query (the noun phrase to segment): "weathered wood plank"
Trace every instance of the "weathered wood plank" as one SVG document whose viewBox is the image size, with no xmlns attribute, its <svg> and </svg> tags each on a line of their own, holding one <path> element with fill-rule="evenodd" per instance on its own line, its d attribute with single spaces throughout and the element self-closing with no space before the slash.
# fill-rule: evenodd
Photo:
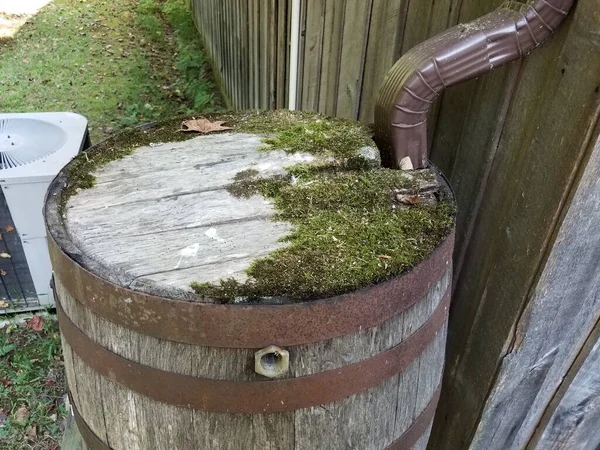
<svg viewBox="0 0 600 450">
<path fill-rule="evenodd" d="M 488 448 L 523 448 L 531 437 L 543 413 L 591 331 L 600 318 L 600 272 L 596 271 L 600 240 L 600 140 L 589 161 L 560 228 L 554 245 L 534 290 L 526 311 L 517 324 L 515 344 L 503 358 L 495 388 L 487 400 L 484 412 L 472 445 Z"/>
<path fill-rule="evenodd" d="M 535 443 L 531 442 L 528 448 L 542 449 L 569 449 L 596 450 L 600 445 L 600 400 L 600 339 L 600 321 L 589 337 L 583 349 L 576 362 L 563 382 L 565 389 L 559 389 L 560 398 L 554 397 L 557 401 L 553 408 L 549 421 L 537 426 L 541 436 Z"/>
<path fill-rule="evenodd" d="M 598 54 L 600 44 L 590 31 L 598 25 L 598 2 L 594 0 L 581 0 L 571 18 L 542 50 L 525 60 L 500 138 L 498 150 L 481 203 L 481 209 L 456 288 L 450 325 L 448 368 L 432 443 L 437 448 L 461 448 L 468 445 L 492 383 L 515 337 L 515 326 L 540 273 L 539 268 L 544 266 L 558 222 L 580 163 L 586 152 L 590 131 L 597 119 L 598 96 L 594 91 L 598 85 L 599 59 L 592 56 Z M 527 436 L 531 422 L 519 423 L 517 436 Z M 575 59 L 587 64 L 574 64 Z M 507 437 L 500 432 L 498 439 Z M 531 170 L 539 166 L 545 170 Z"/>
<path fill-rule="evenodd" d="M 288 76 L 289 60 L 288 51 L 289 41 L 289 35 L 288 30 L 287 15 L 289 0 L 280 0 L 276 3 L 277 9 L 277 14 L 276 29 L 277 33 L 276 62 L 276 91 L 276 108 L 280 109 L 287 108 L 288 104 L 287 96 L 289 75 Z"/>
<path fill-rule="evenodd" d="M 319 99 L 318 110 L 329 115 L 335 115 L 336 108 L 339 77 L 338 76 L 342 44 L 342 39 L 343 23 L 345 12 L 345 4 L 343 1 L 327 0 L 324 3 L 325 9 L 324 16 L 323 31 L 322 52 L 324 56 L 322 57 L 320 82 L 319 91 Z"/>
<path fill-rule="evenodd" d="M 343 44 L 340 58 L 336 113 L 336 116 L 351 119 L 357 118 L 358 107 L 360 100 L 360 91 L 362 87 L 362 73 L 364 64 L 366 41 L 370 24 L 370 19 L 372 0 L 346 0 L 346 7 L 344 15 L 344 25 L 342 39 Z"/>
<path fill-rule="evenodd" d="M 325 11 L 326 3 L 321 2 L 309 2 L 307 6 L 306 29 L 304 38 L 305 42 L 303 72 L 304 70 L 302 96 L 302 109 L 317 111 L 319 103 L 322 72 L 324 31 L 325 19 Z"/>
<path fill-rule="evenodd" d="M 77 370 L 69 373 L 85 384 L 86 402 L 101 395 L 102 401 L 92 411 L 84 409 L 83 417 L 95 417 L 108 427 L 108 442 L 116 448 L 132 450 L 186 448 L 249 450 L 268 448 L 280 450 L 313 450 L 315 442 L 321 442 L 323 450 L 345 448 L 346 444 L 362 450 L 380 450 L 397 438 L 394 412 L 400 403 L 396 397 L 407 394 L 398 388 L 398 377 L 394 377 L 377 387 L 336 404 L 289 413 L 264 416 L 210 413 L 165 405 L 130 391 L 102 377 L 99 383 L 89 383 L 84 371 L 92 372 L 74 355 Z M 93 340 L 122 356 L 149 366 L 182 374 L 219 379 L 254 380 L 259 378 L 252 370 L 253 350 L 201 347 L 162 340 L 130 331 L 93 314 L 69 295 L 57 278 L 57 291 L 67 314 Z M 296 376 L 330 370 L 368 358 L 401 342 L 426 321 L 430 313 L 439 303 L 450 282 L 449 272 L 432 289 L 425 298 L 405 312 L 378 327 L 360 331 L 358 335 L 343 336 L 317 345 L 317 349 L 307 345 L 290 348 L 292 373 Z M 411 365 L 413 371 L 422 372 L 435 365 L 439 373 L 443 363 L 443 334 L 439 336 L 423 355 Z M 431 383 L 419 383 L 419 403 L 426 403 L 436 389 Z M 347 435 L 348 420 L 354 424 L 351 435 Z M 66 354 L 71 355 L 70 348 L 65 344 Z M 307 440 L 313 432 L 315 441 Z M 94 432 L 102 429 L 95 425 Z"/>
<path fill-rule="evenodd" d="M 364 72 L 364 79 L 361 96 L 359 119 L 364 122 L 373 123 L 374 108 L 379 89 L 387 73 L 399 57 L 399 47 L 397 43 L 402 41 L 406 19 L 406 15 L 409 2 L 405 0 L 374 0 L 368 39 Z"/>
<path fill-rule="evenodd" d="M 442 346 L 437 338 L 421 356 L 399 375 L 393 377 L 375 388 L 336 403 L 297 411 L 295 421 L 297 430 L 304 430 L 296 436 L 296 450 L 311 450 L 322 435 L 320 450 L 336 450 L 342 448 L 352 448 L 368 450 L 378 450 L 386 447 L 405 431 L 422 409 L 416 407 L 428 403 L 440 381 L 443 364 L 438 363 L 443 360 L 445 336 L 440 334 Z M 325 370 L 330 370 L 343 363 L 353 363 L 390 348 L 405 339 L 424 323 L 441 300 L 451 278 L 448 272 L 431 291 L 427 298 L 382 325 L 331 341 L 319 343 L 309 346 L 299 346 L 293 357 L 294 376 L 303 376 Z M 424 381 L 424 367 L 437 367 L 430 373 L 437 378 L 434 386 Z M 404 419 L 396 411 L 405 407 L 412 404 L 410 412 Z M 323 430 L 338 430 L 345 428 L 348 432 L 343 434 L 330 433 L 326 438 Z M 412 383 L 401 383 L 412 375 Z"/>
</svg>

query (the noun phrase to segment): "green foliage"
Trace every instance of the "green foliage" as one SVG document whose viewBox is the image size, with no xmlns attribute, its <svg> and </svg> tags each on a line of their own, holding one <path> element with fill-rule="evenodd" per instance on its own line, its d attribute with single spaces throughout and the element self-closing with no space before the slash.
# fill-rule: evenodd
<svg viewBox="0 0 600 450">
<path fill-rule="evenodd" d="M 12 324 L 0 329 L 0 406 L 0 448 L 11 449 L 47 449 L 56 448 L 61 432 L 61 424 L 66 414 L 63 398 L 66 389 L 63 364 L 61 360 L 61 348 L 57 322 L 52 318 L 46 317 L 42 331 L 34 331 L 25 324 Z"/>
<path fill-rule="evenodd" d="M 216 109 L 214 92 L 215 88 L 208 75 L 208 68 L 204 51 L 199 40 L 198 34 L 188 9 L 181 0 L 166 0 L 162 3 L 155 0 L 142 0 L 138 8 L 141 23 L 157 40 L 164 36 L 162 22 L 169 24 L 168 30 L 174 37 L 177 49 L 175 61 L 175 65 L 181 77 L 173 80 L 172 88 L 173 92 L 187 100 L 187 108 L 181 111 L 189 113 L 196 111 L 208 112 Z"/>
<path fill-rule="evenodd" d="M 46 7 L 11 40 L 0 41 L 0 112 L 15 112 L 68 110 L 80 113 L 88 118 L 93 142 L 102 139 L 115 130 L 180 114 L 212 110 L 216 108 L 214 89 L 198 34 L 184 0 L 127 0 L 74 2 L 70 0 L 55 0 Z"/>
</svg>

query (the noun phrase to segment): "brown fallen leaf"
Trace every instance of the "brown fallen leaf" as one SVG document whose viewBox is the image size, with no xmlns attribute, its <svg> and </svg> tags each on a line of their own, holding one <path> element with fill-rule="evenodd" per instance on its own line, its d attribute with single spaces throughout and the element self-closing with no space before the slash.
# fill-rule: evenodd
<svg viewBox="0 0 600 450">
<path fill-rule="evenodd" d="M 7 272 L 5 270 L 1 269 L 0 270 L 0 275 L 5 276 L 7 275 Z"/>
<path fill-rule="evenodd" d="M 31 425 L 33 426 L 28 427 L 25 432 L 25 435 L 32 439 L 37 437 L 37 426 L 35 425 Z"/>
<path fill-rule="evenodd" d="M 383 255 L 383 254 L 381 255 L 377 255 L 378 258 L 382 259 L 391 260 L 392 258 L 392 257 L 388 255 Z"/>
<path fill-rule="evenodd" d="M 0 309 L 5 309 L 9 307 L 9 304 L 3 300 L 0 300 Z"/>
<path fill-rule="evenodd" d="M 36 314 L 28 321 L 27 322 L 27 326 L 33 330 L 39 332 L 43 331 L 44 325 L 44 321 L 42 317 Z"/>
<path fill-rule="evenodd" d="M 13 385 L 13 381 L 9 380 L 6 378 L 2 378 L 0 381 L 0 385 L 1 383 L 3 387 L 6 388 L 12 385 Z"/>
<path fill-rule="evenodd" d="M 420 197 L 417 195 L 399 195 L 395 198 L 401 203 L 407 205 L 416 205 L 420 203 L 421 201 Z"/>
<path fill-rule="evenodd" d="M 229 130 L 233 128 L 223 126 L 221 125 L 227 122 L 223 121 L 219 121 L 211 122 L 210 120 L 203 118 L 200 119 L 195 119 L 184 121 L 182 123 L 182 127 L 179 131 L 189 132 L 193 132 L 208 133 L 218 131 Z"/>
<path fill-rule="evenodd" d="M 7 232 L 11 232 L 14 231 L 15 228 L 13 226 L 9 225 L 5 227 L 5 231 Z"/>
<path fill-rule="evenodd" d="M 21 424 L 25 424 L 29 416 L 29 412 L 27 408 L 25 407 L 19 407 L 21 408 L 17 409 L 14 415 L 14 421 Z"/>
</svg>

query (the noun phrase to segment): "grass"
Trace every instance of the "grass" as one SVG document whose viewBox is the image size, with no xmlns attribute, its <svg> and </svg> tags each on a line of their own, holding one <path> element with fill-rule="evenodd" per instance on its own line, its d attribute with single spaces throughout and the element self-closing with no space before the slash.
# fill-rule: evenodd
<svg viewBox="0 0 600 450">
<path fill-rule="evenodd" d="M 55 0 L 25 24 L 13 38 L 0 40 L 0 112 L 74 111 L 88 118 L 92 142 L 103 140 L 123 128 L 179 115 L 219 110 L 219 96 L 216 92 L 198 35 L 184 0 Z M 39 450 L 56 450 L 64 427 L 65 407 L 63 401 L 66 389 L 56 320 L 46 318 L 43 329 L 37 331 L 26 325 L 10 325 L 0 329 L 0 448 L 10 450 L 32 449 Z"/>
<path fill-rule="evenodd" d="M 80 113 L 88 118 L 93 142 L 100 140 L 118 129 L 192 111 L 199 112 L 215 110 L 218 104 L 199 38 L 184 0 L 114 0 L 108 1 L 70 0 L 55 0 L 24 25 L 14 38 L 0 41 L 0 112 L 57 111 L 67 110 Z"/>
<path fill-rule="evenodd" d="M 66 411 L 63 399 L 66 390 L 59 334 L 56 320 L 48 317 L 33 316 L 37 318 L 26 323 L 9 325 L 0 330 L 0 449 L 57 449 L 59 437 L 63 428 Z"/>
</svg>

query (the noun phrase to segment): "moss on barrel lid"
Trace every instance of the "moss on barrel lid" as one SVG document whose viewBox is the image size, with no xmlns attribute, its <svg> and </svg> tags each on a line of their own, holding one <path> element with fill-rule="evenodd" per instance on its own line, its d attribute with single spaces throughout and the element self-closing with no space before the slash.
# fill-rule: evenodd
<svg viewBox="0 0 600 450">
<path fill-rule="evenodd" d="M 433 169 L 406 172 L 382 168 L 363 156 L 366 150 L 375 148 L 369 128 L 354 121 L 327 118 L 315 113 L 282 111 L 266 112 L 252 111 L 203 115 L 211 121 L 221 121 L 233 131 L 264 135 L 262 152 L 280 148 L 287 152 L 303 152 L 317 156 L 314 162 L 298 164 L 287 169 L 287 174 L 262 179 L 257 171 L 250 169 L 238 173 L 228 189 L 231 195 L 242 198 L 260 194 L 272 202 L 275 214 L 271 220 L 289 222 L 293 230 L 282 239 L 287 245 L 251 262 L 245 282 L 225 277 L 217 283 L 198 283 L 191 279 L 189 284 L 200 298 L 208 298 L 221 302 L 257 301 L 283 298 L 294 301 L 305 301 L 348 292 L 388 279 L 409 269 L 429 255 L 450 232 L 453 226 L 455 209 L 451 197 Z M 184 117 L 123 133 L 96 146 L 97 151 L 79 156 L 68 168 L 68 182 L 63 192 L 63 207 L 68 198 L 79 190 L 95 185 L 94 171 L 111 161 L 129 154 L 137 148 L 153 143 L 178 141 L 194 138 L 199 134 L 179 132 Z M 426 192 L 420 192 L 424 185 L 429 187 Z"/>
</svg>

